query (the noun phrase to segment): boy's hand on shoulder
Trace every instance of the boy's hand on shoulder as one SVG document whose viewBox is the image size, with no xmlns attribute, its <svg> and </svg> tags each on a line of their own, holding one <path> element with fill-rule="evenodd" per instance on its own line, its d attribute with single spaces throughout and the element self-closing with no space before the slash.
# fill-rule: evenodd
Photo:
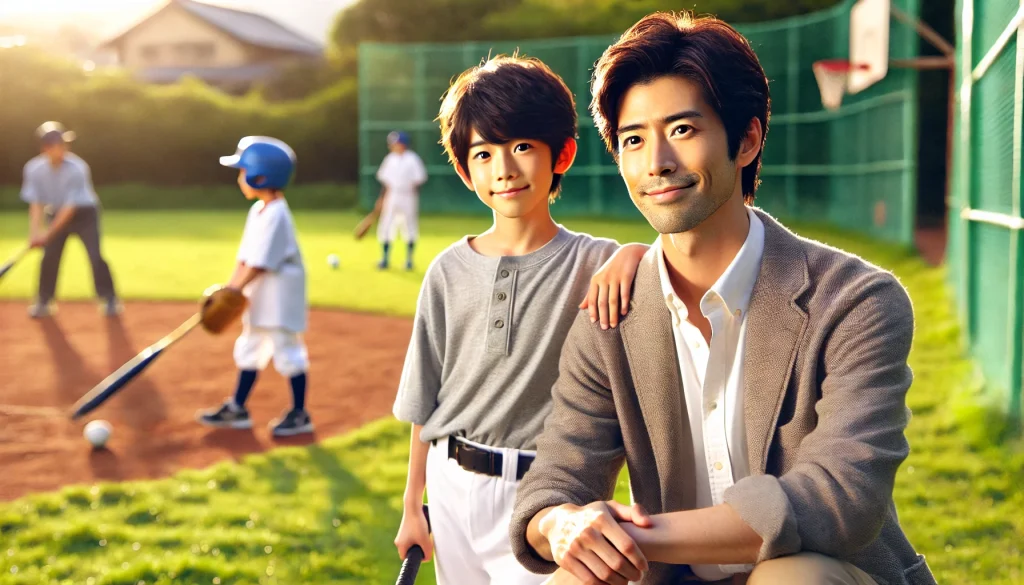
<svg viewBox="0 0 1024 585">
<path fill-rule="evenodd" d="M 587 296 L 579 306 L 580 310 L 588 310 L 592 322 L 600 321 L 602 329 L 617 327 L 620 317 L 627 314 L 634 280 L 639 264 L 649 248 L 649 245 L 633 243 L 620 247 L 591 278 L 591 283 Z"/>
</svg>

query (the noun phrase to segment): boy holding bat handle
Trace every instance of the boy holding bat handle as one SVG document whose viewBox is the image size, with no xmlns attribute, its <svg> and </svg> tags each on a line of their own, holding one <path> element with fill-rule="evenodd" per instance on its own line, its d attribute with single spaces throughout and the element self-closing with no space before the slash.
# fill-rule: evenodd
<svg viewBox="0 0 1024 585">
<path fill-rule="evenodd" d="M 622 247 L 615 241 L 570 231 L 552 220 L 550 206 L 558 195 L 562 176 L 571 168 L 576 152 L 577 116 L 571 92 L 557 75 L 536 59 L 498 57 L 461 75 L 448 91 L 440 111 L 442 141 L 454 167 L 470 191 L 493 211 L 493 226 L 479 236 L 463 238 L 444 251 L 430 264 L 421 290 L 412 335 L 394 409 L 397 418 L 413 424 L 403 520 L 395 542 L 402 558 L 413 545 L 420 545 L 429 559 L 436 554 L 435 569 L 439 585 L 466 583 L 538 584 L 547 577 L 529 573 L 514 558 L 507 531 L 519 481 L 533 462 L 535 440 L 549 411 L 562 343 L 580 308 L 590 307 L 591 318 L 614 327 L 627 306 L 634 272 L 648 245 L 633 244 Z M 421 508 L 425 489 L 429 496 L 433 541 Z"/>
<path fill-rule="evenodd" d="M 246 137 L 240 141 L 235 155 L 221 158 L 221 165 L 239 169 L 238 184 L 245 197 L 255 201 L 248 214 L 233 275 L 225 288 L 244 292 L 250 304 L 242 317 L 243 329 L 234 346 L 234 357 L 239 373 L 235 395 L 219 407 L 196 415 L 199 423 L 220 428 L 249 429 L 252 425 L 245 403 L 260 371 L 273 357 L 275 369 L 289 381 L 293 400 L 292 408 L 272 424 L 273 436 L 280 437 L 312 432 L 313 424 L 305 407 L 308 361 L 308 353 L 302 337 L 307 325 L 306 275 L 293 221 L 283 190 L 291 180 L 296 158 L 291 148 L 277 139 L 266 137 Z"/>
</svg>

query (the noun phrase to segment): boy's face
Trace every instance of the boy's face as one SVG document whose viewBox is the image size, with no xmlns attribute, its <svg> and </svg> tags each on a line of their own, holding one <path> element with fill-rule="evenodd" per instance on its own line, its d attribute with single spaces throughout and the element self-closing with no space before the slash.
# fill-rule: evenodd
<svg viewBox="0 0 1024 585">
<path fill-rule="evenodd" d="M 576 151 L 576 142 L 570 139 L 553 165 L 551 148 L 542 141 L 527 139 L 514 139 L 504 144 L 487 143 L 475 129 L 470 138 L 466 170 L 456 169 L 467 187 L 475 192 L 483 203 L 502 216 L 509 218 L 521 218 L 529 215 L 548 203 L 551 185 L 555 174 L 564 174 L 572 164 Z"/>
<path fill-rule="evenodd" d="M 760 143 L 760 123 L 752 123 L 741 143 L 735 160 L 730 160 L 725 127 L 713 108 L 705 102 L 700 86 L 690 80 L 677 76 L 663 76 L 648 83 L 634 85 L 625 93 L 620 107 L 617 134 L 620 171 L 635 204 L 656 231 L 665 234 L 686 232 L 701 224 L 733 196 L 741 197 L 741 170 L 755 158 Z"/>
<path fill-rule="evenodd" d="M 237 181 L 239 188 L 247 200 L 253 200 L 258 198 L 257 190 L 251 187 L 246 181 L 246 171 L 243 169 L 239 169 L 239 173 Z"/>
</svg>

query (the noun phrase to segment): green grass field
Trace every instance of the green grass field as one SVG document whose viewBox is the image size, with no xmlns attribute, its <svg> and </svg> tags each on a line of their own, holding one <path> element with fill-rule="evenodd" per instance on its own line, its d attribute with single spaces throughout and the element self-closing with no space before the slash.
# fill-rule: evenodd
<svg viewBox="0 0 1024 585">
<path fill-rule="evenodd" d="M 70 487 L 56 493 L 35 495 L 0 505 L 0 584 L 67 583 L 97 585 L 130 585 L 162 583 L 392 583 L 398 567 L 392 541 L 399 520 L 408 438 L 404 425 L 386 420 L 309 448 L 286 448 L 198 471 L 186 471 L 166 480 Z M 902 523 L 918 550 L 927 555 L 940 583 L 985 583 L 1007 585 L 1024 582 L 1024 447 L 1007 439 L 1008 427 L 983 406 L 984 391 L 958 347 L 959 332 L 941 270 L 929 268 L 909 253 L 822 228 L 800 225 L 794 230 L 855 252 L 895 272 L 910 292 L 916 310 L 917 330 L 911 361 L 916 377 L 908 401 L 915 414 L 908 430 L 912 453 L 897 477 L 896 498 Z M 111 212 L 106 215 L 106 250 L 125 297 L 195 300 L 206 286 L 228 275 L 245 212 Z M 358 218 L 355 214 L 301 212 L 295 215 L 310 272 L 310 295 L 315 305 L 411 315 L 426 260 L 461 236 L 487 227 L 482 218 L 426 218 L 418 271 L 379 273 L 373 268 L 379 250 L 372 239 L 356 244 L 349 235 Z M 66 259 L 59 292 L 67 298 L 92 295 L 82 250 L 76 241 Z M 650 241 L 654 234 L 646 225 L 571 220 L 566 226 L 626 241 Z M 27 299 L 32 291 L 36 260 L 31 258 L 5 279 L 0 297 Z M 0 214 L 0 253 L 19 245 L 24 231 L 23 215 Z M 323 258 L 332 251 L 342 256 L 341 270 L 330 271 Z M 421 583 L 433 583 L 430 565 L 421 574 Z M 620 482 L 617 498 L 626 499 L 625 485 Z"/>
</svg>

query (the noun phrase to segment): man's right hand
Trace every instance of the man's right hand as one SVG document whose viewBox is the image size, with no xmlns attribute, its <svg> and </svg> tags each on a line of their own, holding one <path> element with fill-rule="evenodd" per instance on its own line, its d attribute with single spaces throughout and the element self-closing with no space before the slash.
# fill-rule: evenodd
<svg viewBox="0 0 1024 585">
<path fill-rule="evenodd" d="M 29 238 L 29 243 L 30 247 L 35 248 L 43 247 L 46 245 L 48 237 L 47 232 L 42 231 L 40 232 L 36 232 L 31 234 Z"/>
<path fill-rule="evenodd" d="M 431 561 L 433 549 L 427 519 L 421 505 L 413 508 L 406 507 L 403 516 L 398 533 L 394 542 L 401 559 L 405 560 L 409 550 L 414 545 L 419 545 L 424 553 L 424 561 Z"/>
<path fill-rule="evenodd" d="M 648 567 L 647 561 L 636 542 L 620 527 L 619 522 L 632 522 L 642 527 L 650 527 L 650 519 L 639 506 L 629 507 L 613 501 L 609 502 L 596 502 L 583 507 L 567 504 L 551 509 L 540 521 L 538 528 L 549 544 L 554 561 L 584 585 L 627 585 L 632 581 L 639 581 Z"/>
</svg>

